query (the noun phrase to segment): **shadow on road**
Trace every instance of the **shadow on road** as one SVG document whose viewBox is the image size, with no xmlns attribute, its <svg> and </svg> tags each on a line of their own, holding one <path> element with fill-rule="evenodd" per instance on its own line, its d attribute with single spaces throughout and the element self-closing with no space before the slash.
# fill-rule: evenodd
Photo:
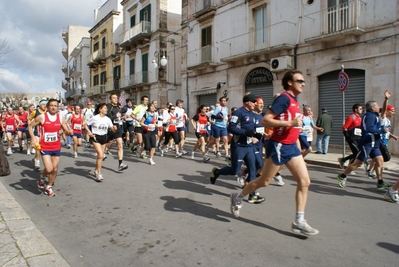
<svg viewBox="0 0 399 267">
<path fill-rule="evenodd" d="M 210 203 L 196 201 L 186 198 L 176 198 L 172 196 L 163 196 L 159 199 L 166 201 L 164 204 L 164 209 L 168 211 L 177 212 L 183 212 L 190 213 L 196 216 L 201 216 L 210 219 L 212 219 L 223 222 L 232 222 L 226 218 L 230 218 L 233 216 L 231 214 L 215 208 L 211 207 L 212 204 Z M 279 234 L 304 240 L 308 238 L 307 236 L 296 235 L 296 234 L 278 229 L 260 222 L 240 217 L 237 220 L 260 227 L 279 233 Z"/>
<path fill-rule="evenodd" d="M 377 246 L 378 246 L 393 252 L 397 254 L 399 254 L 399 245 L 383 242 L 376 242 Z"/>
</svg>

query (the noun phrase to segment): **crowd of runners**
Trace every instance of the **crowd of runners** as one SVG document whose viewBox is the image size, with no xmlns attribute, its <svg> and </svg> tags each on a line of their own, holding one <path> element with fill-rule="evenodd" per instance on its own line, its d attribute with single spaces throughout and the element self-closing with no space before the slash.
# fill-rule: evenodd
<svg viewBox="0 0 399 267">
<path fill-rule="evenodd" d="M 275 95 L 273 103 L 265 109 L 263 99 L 250 93 L 243 96 L 243 107 L 227 109 L 227 97 L 222 97 L 212 106 L 200 105 L 193 116 L 189 117 L 184 109 L 182 100 L 177 100 L 175 105 L 169 102 L 165 107 L 158 107 L 157 101 L 150 101 L 147 96 L 142 96 L 140 104 L 134 105 L 129 98 L 123 106 L 118 102 L 118 94 L 110 94 L 109 103 L 93 103 L 87 100 L 86 107 L 66 106 L 55 99 L 42 99 L 37 107 L 30 105 L 26 111 L 22 106 L 15 110 L 9 108 L 3 111 L 1 117 L 2 139 L 7 145 L 6 155 L 13 154 L 14 138 L 17 137 L 20 152 L 26 151 L 26 155 L 34 155 L 33 167 L 39 171 L 43 162 L 43 168 L 37 181 L 37 185 L 47 196 L 55 196 L 53 189 L 54 182 L 57 175 L 62 146 L 73 150 L 73 157 L 78 160 L 80 146 L 93 147 L 97 153 L 93 175 L 98 182 L 103 182 L 102 163 L 108 154 L 116 153 L 118 158 L 118 171 L 122 172 L 129 167 L 123 162 L 125 146 L 130 153 L 147 160 L 149 165 L 156 165 L 154 155 L 164 156 L 168 152 L 175 153 L 175 157 L 179 158 L 187 154 L 192 160 L 199 154 L 205 164 L 210 161 L 209 153 L 214 153 L 215 157 L 224 157 L 227 166 L 220 168 L 212 168 L 210 175 L 210 184 L 215 184 L 218 178 L 223 175 L 236 176 L 242 191 L 238 193 L 232 193 L 230 197 L 230 208 L 233 215 L 239 217 L 243 199 L 248 196 L 247 203 L 260 203 L 265 200 L 256 190 L 265 187 L 273 180 L 280 186 L 285 185 L 280 173 L 285 165 L 297 182 L 297 188 L 295 196 L 296 212 L 292 227 L 294 232 L 313 236 L 319 232 L 305 221 L 304 215 L 310 179 L 304 158 L 311 150 L 309 135 L 316 129 L 323 130 L 314 124 L 310 106 L 303 106 L 302 112 L 296 99 L 306 85 L 301 71 L 293 70 L 287 72 L 282 79 L 283 93 Z M 352 113 L 341 129 L 353 153 L 350 157 L 338 160 L 341 167 L 346 169 L 337 178 L 340 187 L 346 187 L 347 175 L 366 162 L 368 177 L 377 179 L 377 189 L 386 190 L 384 196 L 387 200 L 398 203 L 399 181 L 392 187 L 384 182 L 382 178 L 383 161 L 389 161 L 388 138 L 398 138 L 390 133 L 390 118 L 396 110 L 386 103 L 392 94 L 386 90 L 384 103 L 381 111 L 376 101 L 370 101 L 365 104 L 366 113 L 362 116 L 362 104 L 354 104 Z M 190 122 L 198 140 L 190 152 L 185 149 L 185 139 L 187 127 Z M 351 161 L 347 167 L 343 166 L 347 160 Z"/>
</svg>

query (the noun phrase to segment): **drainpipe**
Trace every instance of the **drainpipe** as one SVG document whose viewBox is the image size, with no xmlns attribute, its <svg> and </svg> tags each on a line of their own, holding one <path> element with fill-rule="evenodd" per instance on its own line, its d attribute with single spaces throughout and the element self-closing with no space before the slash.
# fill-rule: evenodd
<svg viewBox="0 0 399 267">
<path fill-rule="evenodd" d="M 294 68 L 297 69 L 297 53 L 299 45 L 299 40 L 301 33 L 301 28 L 303 12 L 303 6 L 302 1 L 299 1 L 299 5 L 300 15 L 298 19 L 298 28 L 296 44 L 294 48 Z"/>
</svg>

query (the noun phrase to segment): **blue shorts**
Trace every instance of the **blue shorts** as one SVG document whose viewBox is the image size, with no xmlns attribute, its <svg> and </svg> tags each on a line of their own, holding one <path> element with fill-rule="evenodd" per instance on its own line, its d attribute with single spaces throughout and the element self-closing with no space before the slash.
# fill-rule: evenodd
<svg viewBox="0 0 399 267">
<path fill-rule="evenodd" d="M 307 136 L 305 135 L 299 135 L 299 139 L 301 147 L 301 149 L 305 150 L 309 148 L 310 146 L 309 142 L 307 140 Z"/>
<path fill-rule="evenodd" d="M 373 160 L 373 158 L 378 156 L 382 156 L 381 149 L 380 151 L 379 144 L 377 147 L 373 147 L 370 145 L 364 145 L 359 147 L 359 151 L 356 157 L 356 159 L 361 160 L 359 161 L 365 162 L 369 155 Z"/>
<path fill-rule="evenodd" d="M 276 141 L 270 140 L 269 139 L 268 145 L 266 149 L 266 158 L 267 158 L 271 157 L 273 162 L 277 165 L 281 165 L 285 164 L 293 158 L 301 155 L 301 151 L 298 148 L 297 143 L 291 144 L 283 144 Z"/>
<path fill-rule="evenodd" d="M 82 134 L 77 133 L 73 133 L 73 136 L 78 138 L 82 138 Z"/>
<path fill-rule="evenodd" d="M 19 132 L 25 133 L 29 130 L 26 128 L 17 128 L 18 133 Z"/>
<path fill-rule="evenodd" d="M 41 155 L 44 156 L 58 156 L 58 158 L 61 154 L 61 150 L 56 150 L 58 151 L 41 151 Z"/>
<path fill-rule="evenodd" d="M 176 128 L 178 132 L 180 132 L 185 131 L 185 127 L 184 126 L 182 127 L 178 127 Z"/>
<path fill-rule="evenodd" d="M 14 131 L 6 131 L 6 133 L 10 133 L 11 135 L 15 135 L 17 133 Z"/>
<path fill-rule="evenodd" d="M 228 136 L 227 129 L 227 128 L 218 127 L 218 126 L 213 125 L 211 126 L 212 131 L 212 135 L 214 138 L 218 138 L 226 136 L 226 137 Z"/>
</svg>

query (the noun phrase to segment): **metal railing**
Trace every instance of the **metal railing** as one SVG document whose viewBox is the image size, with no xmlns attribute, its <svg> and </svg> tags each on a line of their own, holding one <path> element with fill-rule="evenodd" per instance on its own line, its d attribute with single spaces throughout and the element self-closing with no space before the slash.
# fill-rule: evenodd
<svg viewBox="0 0 399 267">
<path fill-rule="evenodd" d="M 318 12 L 312 13 L 304 16 L 303 23 L 304 40 L 325 35 L 331 35 L 353 29 L 354 30 L 364 29 L 366 25 L 366 17 L 365 8 L 366 4 L 360 0 L 354 0 L 322 10 Z"/>
<path fill-rule="evenodd" d="M 151 22 L 145 21 L 141 21 L 136 25 L 123 33 L 121 36 L 121 43 L 124 43 L 130 40 L 136 36 L 142 33 L 150 34 L 151 32 Z"/>
<path fill-rule="evenodd" d="M 187 53 L 187 67 L 190 67 L 199 65 L 205 63 L 210 63 L 214 62 L 214 47 L 212 46 L 206 46 L 201 48 Z"/>
<path fill-rule="evenodd" d="M 198 0 L 196 1 L 195 2 L 195 6 L 194 13 L 200 12 L 209 8 L 216 5 L 215 0 Z"/>
<path fill-rule="evenodd" d="M 295 45 L 296 41 L 297 26 L 295 23 L 287 21 L 283 21 L 260 29 L 255 31 L 243 34 L 227 39 L 220 41 L 220 58 L 222 59 L 236 56 L 265 49 L 276 46 L 287 45 Z"/>
<path fill-rule="evenodd" d="M 67 73 L 68 69 L 68 66 L 66 62 L 63 62 L 61 67 L 63 72 L 66 73 Z"/>
<path fill-rule="evenodd" d="M 121 81 L 121 88 L 127 87 L 136 84 L 136 81 L 135 74 L 130 74 L 132 75 L 127 75 L 122 78 Z"/>
<path fill-rule="evenodd" d="M 135 74 L 135 78 L 136 84 L 147 83 L 148 83 L 148 71 L 141 71 L 143 72 L 139 72 Z"/>
<path fill-rule="evenodd" d="M 91 89 L 92 94 L 94 95 L 105 94 L 106 90 L 105 91 L 106 85 L 95 85 L 97 86 L 93 86 Z"/>
</svg>

